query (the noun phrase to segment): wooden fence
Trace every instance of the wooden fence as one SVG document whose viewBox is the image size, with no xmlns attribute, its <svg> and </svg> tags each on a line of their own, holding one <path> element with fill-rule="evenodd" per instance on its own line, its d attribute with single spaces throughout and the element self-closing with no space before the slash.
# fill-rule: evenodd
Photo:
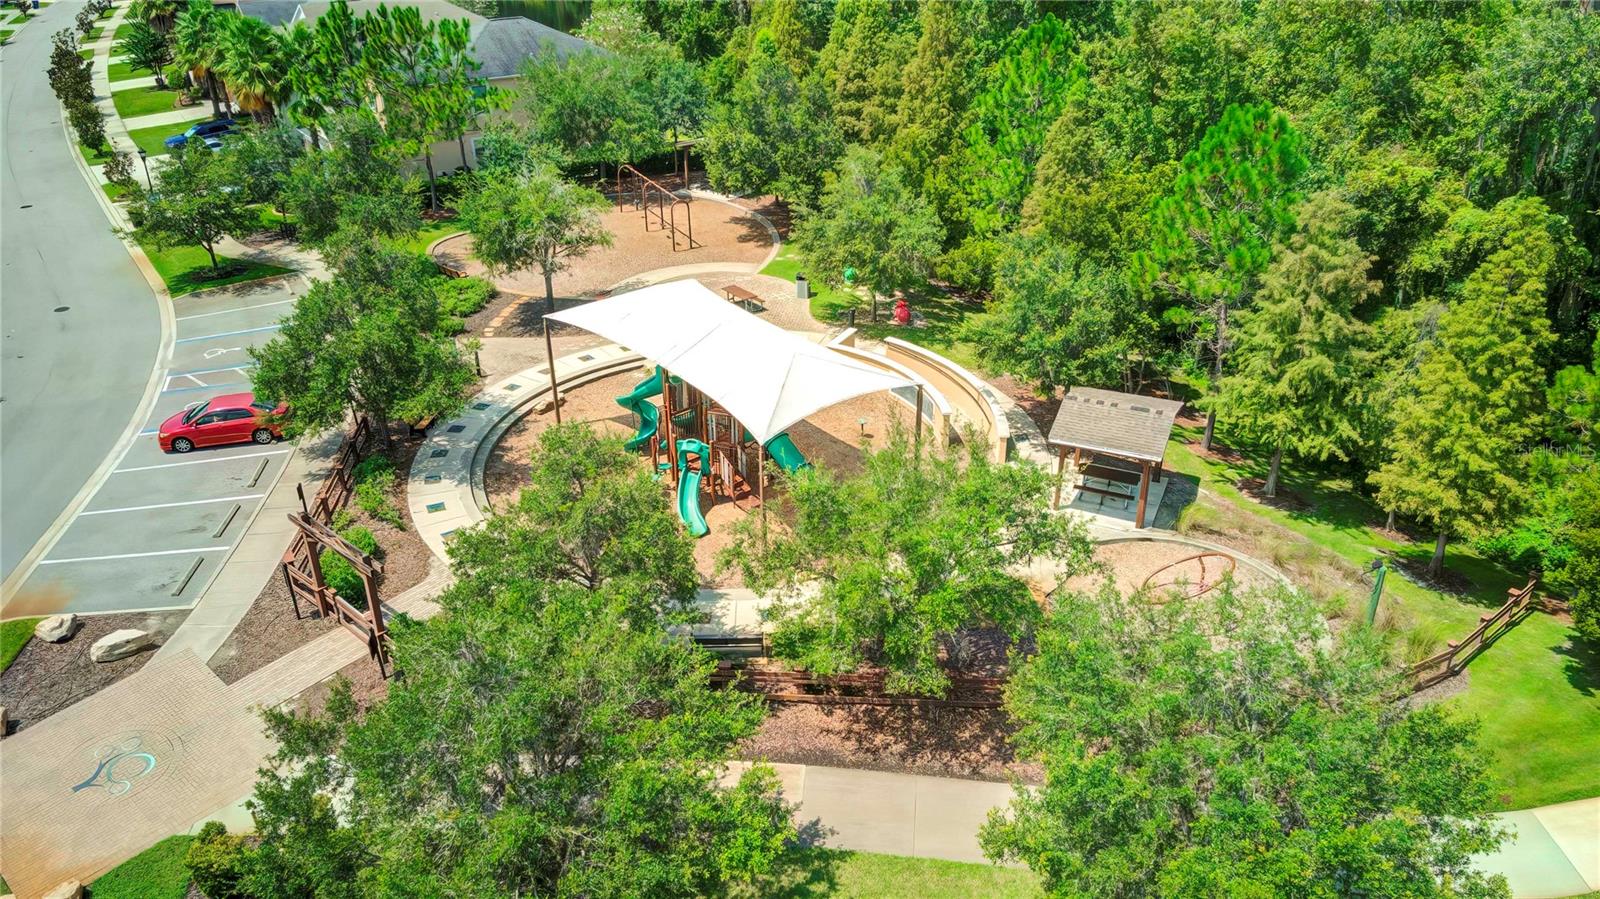
<svg viewBox="0 0 1600 899">
<path fill-rule="evenodd" d="M 1531 579 L 1524 587 L 1509 589 L 1507 602 L 1494 612 L 1482 615 L 1477 627 L 1463 639 L 1449 641 L 1445 649 L 1409 667 L 1406 671 L 1406 679 L 1412 692 L 1432 686 L 1459 674 L 1477 655 L 1543 603 L 1536 595 L 1537 579 Z"/>
<path fill-rule="evenodd" d="M 288 516 L 298 529 L 281 561 L 281 569 L 297 618 L 302 617 L 300 602 L 303 598 L 325 618 L 331 618 L 367 646 L 369 656 L 378 662 L 381 672 L 387 675 L 388 653 L 386 628 L 374 581 L 383 566 L 331 530 L 333 516 L 349 499 L 354 489 L 354 470 L 371 435 L 369 422 L 363 417 L 344 442 L 325 480 L 312 501 L 307 502 L 302 487 L 297 487 L 304 511 Z M 360 608 L 341 597 L 325 583 L 321 567 L 321 553 L 324 548 L 331 549 L 345 558 L 363 579 L 366 608 Z"/>
<path fill-rule="evenodd" d="M 803 671 L 786 671 L 747 666 L 737 661 L 722 661 L 710 679 L 714 686 L 730 686 L 761 694 L 767 701 L 829 705 L 849 705 L 984 709 L 1001 707 L 1005 678 L 950 675 L 950 689 L 944 698 L 892 695 L 886 694 L 884 672 L 865 672 L 822 677 Z"/>
</svg>

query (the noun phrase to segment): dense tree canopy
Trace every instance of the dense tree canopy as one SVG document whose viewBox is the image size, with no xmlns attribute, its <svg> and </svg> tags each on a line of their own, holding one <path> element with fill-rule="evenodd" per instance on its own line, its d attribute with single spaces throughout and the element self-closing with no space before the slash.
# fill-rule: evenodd
<svg viewBox="0 0 1600 899">
<path fill-rule="evenodd" d="M 743 521 L 722 563 L 740 568 L 752 589 L 781 598 L 774 608 L 773 652 L 822 675 L 847 672 L 871 663 L 884 667 L 891 691 L 942 693 L 947 684 L 939 653 L 958 666 L 964 659 L 963 630 L 991 626 L 1015 639 L 1030 633 L 1041 617 L 1040 605 L 1014 569 L 1036 560 L 1051 560 L 1067 575 L 1085 568 L 1092 550 L 1082 522 L 1049 514 L 1050 477 L 1036 466 L 997 464 L 985 459 L 982 441 L 970 442 L 966 450 L 941 452 L 925 446 L 917 454 L 907 434 L 895 432 L 884 447 L 866 452 L 864 472 L 844 479 L 821 470 L 804 470 L 789 478 L 782 506 L 788 526 L 765 534 L 756 518 Z"/>
<path fill-rule="evenodd" d="M 1028 864 L 1053 896 L 1256 896 L 1509 897 L 1503 878 L 1476 873 L 1469 857 L 1497 846 L 1492 787 L 1474 744 L 1475 727 L 1435 704 L 1413 709 L 1390 702 L 1392 683 L 1381 674 L 1383 648 L 1368 630 L 1332 635 L 1311 600 L 1295 593 L 1247 594 L 1228 586 L 1202 599 L 1151 603 L 1149 596 L 1123 596 L 1109 585 L 1097 594 L 1059 595 L 1038 634 L 1038 653 L 1024 662 L 1007 687 L 1007 707 L 1019 724 L 1018 745 L 1045 768 L 1042 788 L 1020 788 L 1008 811 L 992 813 L 981 839 L 991 857 Z"/>
</svg>

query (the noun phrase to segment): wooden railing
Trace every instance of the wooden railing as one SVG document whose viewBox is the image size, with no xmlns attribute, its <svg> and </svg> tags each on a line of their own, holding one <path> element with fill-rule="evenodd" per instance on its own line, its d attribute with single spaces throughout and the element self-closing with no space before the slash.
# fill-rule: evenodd
<svg viewBox="0 0 1600 899">
<path fill-rule="evenodd" d="M 1481 616 L 1478 626 L 1463 639 L 1449 641 L 1445 649 L 1407 668 L 1405 674 L 1410 690 L 1415 692 L 1437 684 L 1458 674 L 1481 652 L 1541 604 L 1536 595 L 1537 579 L 1531 579 L 1524 587 L 1509 589 L 1507 602 L 1494 612 Z"/>
<path fill-rule="evenodd" d="M 367 646 L 369 654 L 386 674 L 388 659 L 387 636 L 380 603 L 372 581 L 382 566 L 330 530 L 334 514 L 345 505 L 354 491 L 354 470 L 371 435 L 370 423 L 362 417 L 342 445 L 326 478 L 313 499 L 307 503 L 302 486 L 297 486 L 303 509 L 302 513 L 289 515 L 298 528 L 281 561 L 281 569 L 297 618 L 302 617 L 300 603 L 303 599 L 322 616 L 334 620 Z M 321 570 L 320 552 L 323 545 L 333 548 L 346 558 L 362 577 L 366 590 L 367 609 L 358 608 L 325 585 Z"/>
<path fill-rule="evenodd" d="M 943 698 L 887 694 L 885 687 L 885 675 L 880 670 L 823 677 L 803 671 L 786 671 L 747 666 L 739 661 L 720 661 L 710 681 L 715 686 L 732 686 L 762 695 L 767 701 L 805 704 L 987 709 L 1001 707 L 1005 680 L 1001 678 L 950 674 L 948 694 Z"/>
</svg>

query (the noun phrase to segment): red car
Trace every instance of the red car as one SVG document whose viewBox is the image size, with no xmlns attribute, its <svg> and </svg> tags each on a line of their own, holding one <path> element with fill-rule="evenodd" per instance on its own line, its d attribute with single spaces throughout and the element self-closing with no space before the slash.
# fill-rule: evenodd
<svg viewBox="0 0 1600 899">
<path fill-rule="evenodd" d="M 164 452 L 186 453 L 197 447 L 246 442 L 266 445 L 282 437 L 280 419 L 287 411 L 287 405 L 257 402 L 252 392 L 220 396 L 194 405 L 166 419 L 158 429 L 158 444 Z"/>
</svg>

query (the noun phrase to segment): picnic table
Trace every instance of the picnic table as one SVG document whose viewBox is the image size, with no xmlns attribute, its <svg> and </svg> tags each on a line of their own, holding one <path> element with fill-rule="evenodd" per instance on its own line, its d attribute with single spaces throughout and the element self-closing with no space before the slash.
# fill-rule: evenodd
<svg viewBox="0 0 1600 899">
<path fill-rule="evenodd" d="M 753 313 L 763 306 L 759 295 L 745 288 L 735 284 L 726 286 L 723 293 L 730 302 L 736 303 L 746 310 Z"/>
</svg>

